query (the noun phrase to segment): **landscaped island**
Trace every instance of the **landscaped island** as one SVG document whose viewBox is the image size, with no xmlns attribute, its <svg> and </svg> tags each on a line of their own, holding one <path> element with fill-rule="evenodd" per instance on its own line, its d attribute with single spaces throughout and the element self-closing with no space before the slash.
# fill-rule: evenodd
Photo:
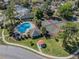
<svg viewBox="0 0 79 59">
<path fill-rule="evenodd" d="M 2 13 L 4 14 L 5 20 L 1 21 L 0 21 L 1 23 L 0 28 L 1 28 L 0 30 L 3 30 L 4 28 L 4 33 L 5 39 L 7 42 L 19 44 L 25 46 L 27 46 L 34 49 L 38 51 L 49 55 L 62 57 L 66 56 L 70 56 L 69 55 L 74 53 L 79 47 L 79 14 L 78 16 L 79 8 L 79 1 L 61 1 L 61 4 L 60 1 L 46 0 L 40 0 L 42 1 L 34 0 L 30 1 L 25 0 L 21 1 L 23 0 L 10 0 L 12 1 L 7 1 L 6 8 L 2 8 L 0 9 L 4 9 Z M 53 3 L 54 2 L 56 3 Z"/>
</svg>

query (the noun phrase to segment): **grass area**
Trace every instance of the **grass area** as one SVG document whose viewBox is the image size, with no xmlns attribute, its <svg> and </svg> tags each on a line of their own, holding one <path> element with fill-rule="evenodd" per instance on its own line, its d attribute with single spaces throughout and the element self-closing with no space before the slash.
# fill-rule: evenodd
<svg viewBox="0 0 79 59">
<path fill-rule="evenodd" d="M 0 39 L 0 45 L 5 45 L 5 43 L 3 42 L 1 38 Z"/>
<path fill-rule="evenodd" d="M 34 3 L 38 2 L 38 0 L 32 0 L 32 3 Z"/>
<path fill-rule="evenodd" d="M 6 39 L 8 42 L 20 44 L 26 46 L 30 47 L 34 49 L 38 50 L 36 42 L 40 39 L 27 39 L 19 41 L 14 40 L 16 39 L 6 37 Z M 31 47 L 31 42 L 35 44 L 32 46 Z"/>
<path fill-rule="evenodd" d="M 5 44 L 2 40 L 2 38 L 0 38 L 0 45 L 4 45 Z M 2 29 L 0 29 L 0 37 L 2 37 L 2 33 L 1 35 L 2 32 Z"/>
<path fill-rule="evenodd" d="M 8 33 L 7 29 L 4 29 L 5 33 L 4 31 L 4 35 L 9 35 L 9 31 Z"/>
<path fill-rule="evenodd" d="M 54 38 L 54 37 L 51 39 L 46 39 L 43 37 L 44 38 L 34 39 L 27 39 L 19 41 L 16 41 L 15 39 L 8 37 L 6 37 L 6 39 L 8 42 L 20 44 L 26 46 L 30 47 L 34 49 L 38 50 L 37 45 L 36 44 L 38 40 L 43 39 L 47 45 L 47 47 L 46 48 L 42 48 L 42 51 L 43 53 L 55 56 L 68 56 L 70 54 L 66 51 L 65 50 L 63 46 L 62 47 L 63 43 L 63 39 L 59 39 L 61 38 L 57 39 L 60 41 L 58 43 Z M 74 23 L 72 24 L 77 24 L 75 25 L 79 27 L 79 23 Z M 9 33 L 7 32 L 9 31 L 5 30 L 5 35 Z M 33 44 L 35 45 L 31 46 L 31 42 L 35 43 Z"/>
<path fill-rule="evenodd" d="M 58 41 L 60 42 L 56 42 L 56 40 L 52 39 L 50 41 L 50 39 L 46 40 L 45 41 L 47 45 L 47 48 L 41 50 L 44 52 L 44 53 L 55 56 L 68 56 L 69 54 L 70 53 L 66 52 L 62 46 L 62 40 Z"/>
<path fill-rule="evenodd" d="M 61 43 L 62 40 L 59 41 L 61 42 L 57 42 L 53 39 L 51 39 L 39 38 L 42 39 L 46 42 L 47 46 L 48 47 L 43 49 L 42 47 L 43 54 L 44 53 L 49 54 L 49 55 L 60 56 L 66 56 L 70 55 L 66 52 L 62 46 L 62 41 Z M 34 49 L 38 50 L 38 49 L 36 44 L 39 39 L 26 39 L 21 41 L 17 41 L 13 39 L 9 38 L 8 40 L 8 36 L 6 39 L 8 42 L 20 44 L 26 46 L 28 46 Z M 33 42 L 34 43 L 34 47 L 33 45 L 32 47 L 30 42 Z"/>
<path fill-rule="evenodd" d="M 28 46 L 34 49 L 38 50 L 37 45 L 36 44 L 38 40 L 43 39 L 47 45 L 47 47 L 46 48 L 42 48 L 42 51 L 43 53 L 55 56 L 68 56 L 69 54 L 66 50 L 65 52 L 63 45 L 62 47 L 63 43 L 63 39 L 59 39 L 61 38 L 57 39 L 60 41 L 58 43 L 54 38 L 50 39 L 41 38 L 37 39 L 27 39 L 20 41 L 16 41 L 15 39 L 9 38 L 9 40 L 7 36 L 6 40 L 9 42 L 20 44 L 26 46 Z M 77 27 L 79 27 L 79 23 L 73 23 L 76 24 Z M 34 44 L 34 46 L 31 46 L 31 42 L 35 43 Z M 9 34 L 8 33 L 5 29 L 5 34 Z"/>
<path fill-rule="evenodd" d="M 2 29 L 0 29 L 0 33 L 2 33 Z"/>
<path fill-rule="evenodd" d="M 7 30 L 8 29 L 4 29 L 5 33 L 4 31 L 4 35 L 8 35 L 9 34 Z M 3 35 L 1 34 L 3 29 L 0 29 L 0 35 Z"/>
</svg>

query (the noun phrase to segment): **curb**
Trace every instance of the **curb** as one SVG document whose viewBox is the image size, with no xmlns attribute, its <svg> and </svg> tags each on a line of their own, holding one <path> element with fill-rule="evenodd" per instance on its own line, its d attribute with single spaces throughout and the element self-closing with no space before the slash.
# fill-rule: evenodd
<svg viewBox="0 0 79 59">
<path fill-rule="evenodd" d="M 38 52 L 38 51 L 27 46 L 25 46 L 18 44 L 11 43 L 6 41 L 5 38 L 4 34 L 4 30 L 3 28 L 2 34 L 2 38 L 3 42 L 9 45 L 14 46 L 20 47 L 26 49 L 35 53 L 39 55 L 43 56 L 47 58 L 56 59 L 68 59 L 74 57 L 79 51 L 78 49 L 74 54 L 73 54 L 69 56 L 65 57 L 60 57 L 52 56 L 45 54 L 41 52 Z"/>
</svg>

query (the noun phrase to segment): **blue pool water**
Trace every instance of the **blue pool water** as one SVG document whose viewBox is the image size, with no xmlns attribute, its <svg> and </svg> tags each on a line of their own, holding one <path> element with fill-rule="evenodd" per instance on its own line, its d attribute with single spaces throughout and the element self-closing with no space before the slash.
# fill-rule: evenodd
<svg viewBox="0 0 79 59">
<path fill-rule="evenodd" d="M 31 27 L 31 23 L 30 22 L 26 22 L 24 23 L 23 23 L 18 26 L 17 25 L 17 30 L 21 33 L 23 33 L 27 31 L 27 29 L 30 29 Z"/>
</svg>

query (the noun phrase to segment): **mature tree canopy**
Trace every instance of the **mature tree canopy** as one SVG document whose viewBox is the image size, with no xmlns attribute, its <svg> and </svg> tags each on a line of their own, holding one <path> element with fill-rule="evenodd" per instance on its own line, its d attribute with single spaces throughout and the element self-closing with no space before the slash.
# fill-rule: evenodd
<svg viewBox="0 0 79 59">
<path fill-rule="evenodd" d="M 67 2 L 65 3 L 59 7 L 59 12 L 61 16 L 61 17 L 68 18 L 72 16 L 72 3 L 71 2 Z"/>
<path fill-rule="evenodd" d="M 43 11 L 42 10 L 38 8 L 38 9 L 35 15 L 37 19 L 41 19 L 44 15 L 43 16 Z"/>
<path fill-rule="evenodd" d="M 10 22 L 13 23 L 12 20 L 12 19 L 14 16 L 14 12 L 15 8 L 14 10 L 15 4 L 15 0 L 11 0 L 9 3 L 8 7 L 6 11 L 6 16 L 7 20 L 8 20 L 12 21 Z"/>
<path fill-rule="evenodd" d="M 70 53 L 72 53 L 76 51 L 79 47 L 79 30 L 76 24 L 74 23 L 67 23 L 67 25 L 65 25 L 64 29 L 65 31 L 63 33 L 63 37 L 64 41 L 63 39 L 63 44 L 66 50 Z"/>
<path fill-rule="evenodd" d="M 77 3 L 79 9 L 79 0 L 78 1 L 78 5 Z"/>
</svg>

